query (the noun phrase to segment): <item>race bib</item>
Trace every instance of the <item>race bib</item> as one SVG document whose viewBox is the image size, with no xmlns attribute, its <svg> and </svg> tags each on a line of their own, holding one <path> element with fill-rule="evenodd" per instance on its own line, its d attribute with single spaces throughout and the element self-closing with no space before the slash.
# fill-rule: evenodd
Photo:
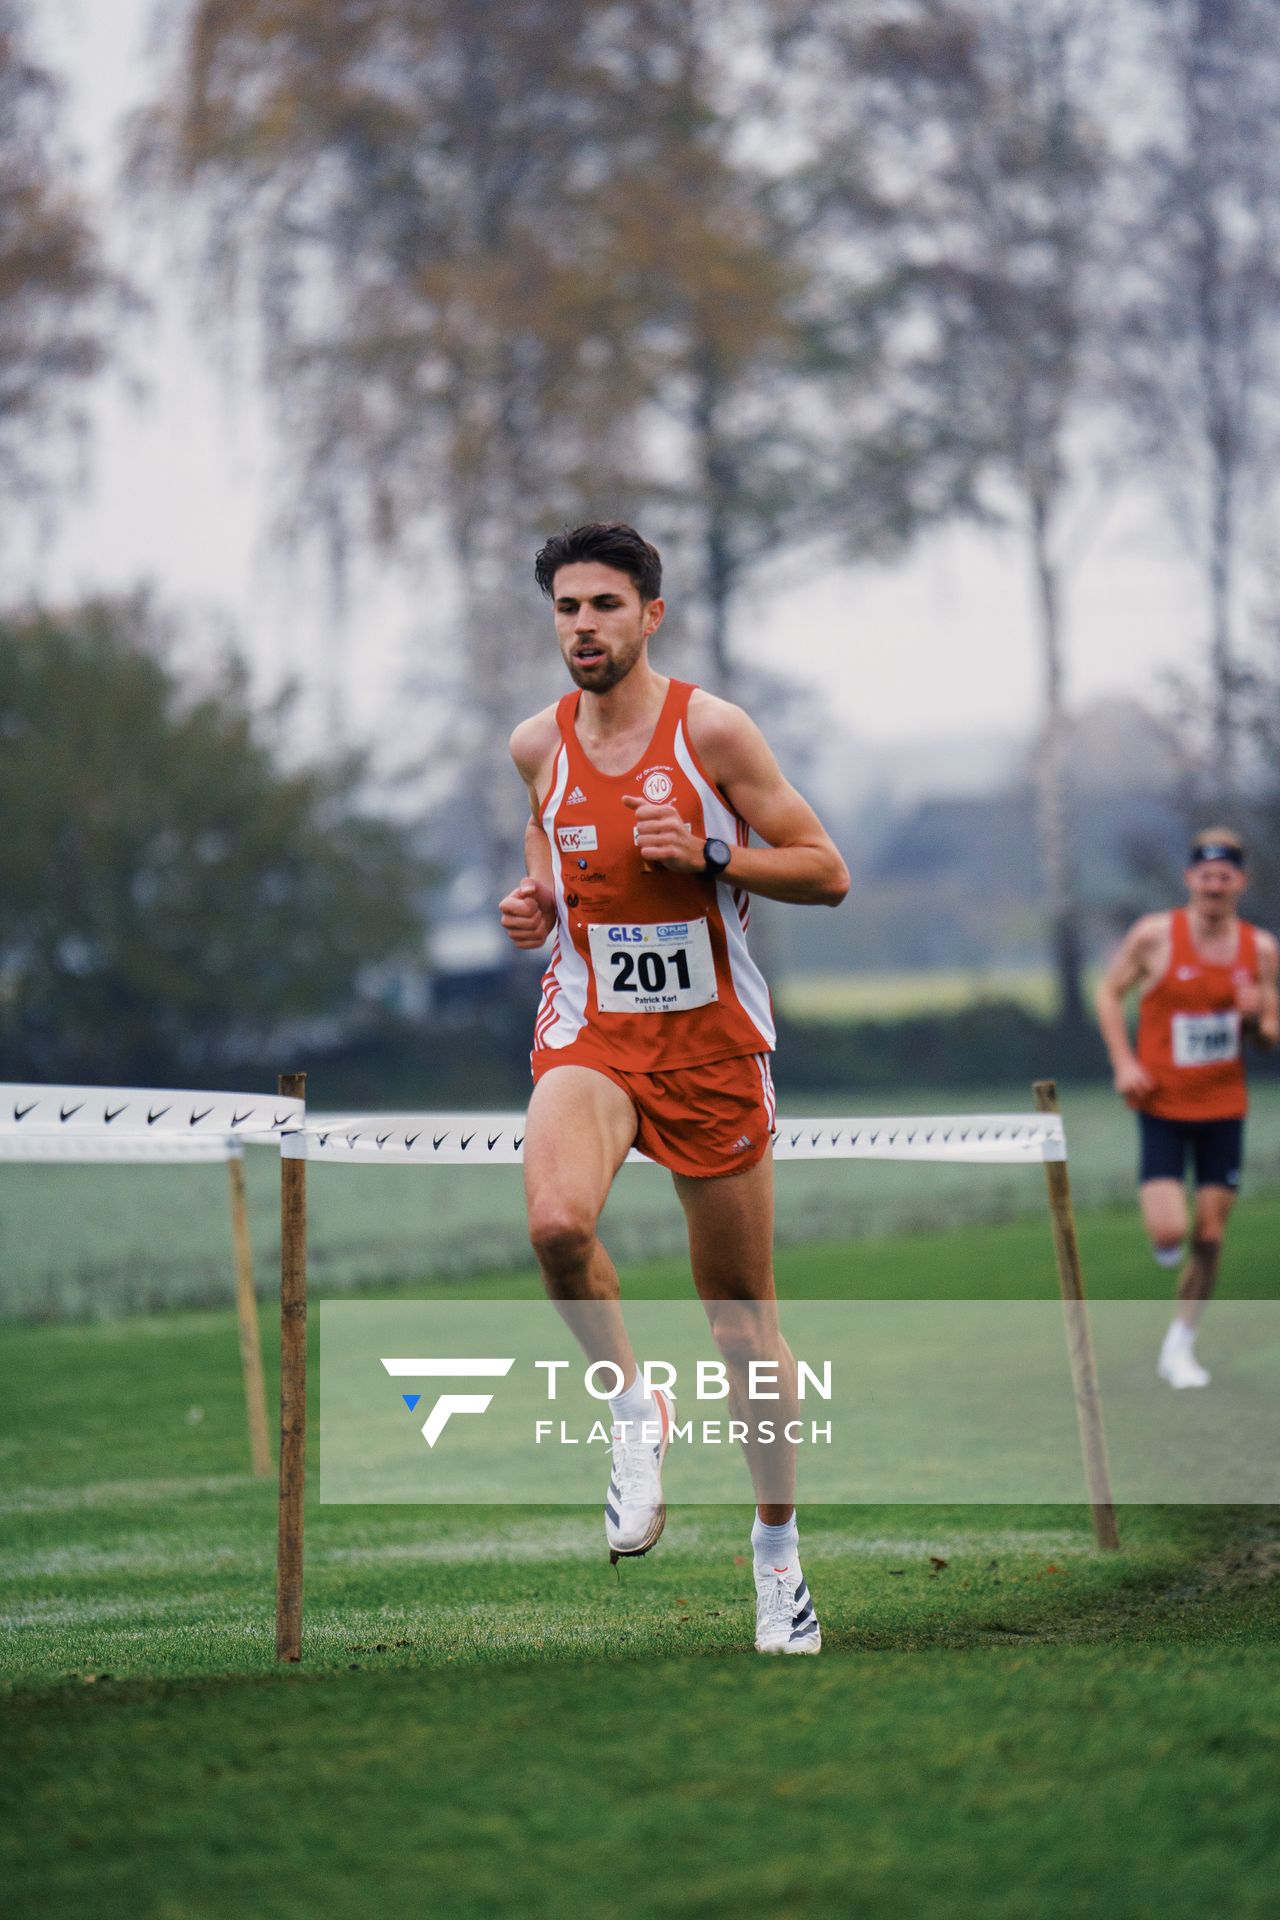
<svg viewBox="0 0 1280 1920">
<path fill-rule="evenodd" d="M 1236 1009 L 1205 1014 L 1177 1013 L 1172 1016 L 1172 1047 L 1174 1064 L 1178 1067 L 1196 1067 L 1230 1061 L 1240 1057 L 1240 1016 Z"/>
<path fill-rule="evenodd" d="M 638 924 L 592 923 L 589 927 L 589 943 L 598 1005 L 601 1011 L 636 1013 L 665 1013 L 696 1008 L 718 999 L 714 965 L 706 918 L 685 922 Z"/>
</svg>

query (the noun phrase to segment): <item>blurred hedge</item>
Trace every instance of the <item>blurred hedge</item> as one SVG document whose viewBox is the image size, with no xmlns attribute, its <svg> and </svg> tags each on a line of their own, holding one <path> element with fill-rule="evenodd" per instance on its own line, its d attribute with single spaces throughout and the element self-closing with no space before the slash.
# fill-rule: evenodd
<svg viewBox="0 0 1280 1920">
<path fill-rule="evenodd" d="M 1111 1077 L 1104 1048 L 1096 1031 L 1065 1040 L 1057 1023 L 1011 1000 L 991 1000 L 953 1011 L 917 1014 L 893 1020 L 863 1020 L 845 1023 L 781 1021 L 775 1073 L 780 1087 L 788 1095 L 798 1092 L 878 1091 L 899 1088 L 973 1086 L 1055 1077 L 1077 1081 Z"/>
<path fill-rule="evenodd" d="M 901 1090 L 1027 1083 L 1037 1077 L 1058 1077 L 1075 1081 L 1110 1078 L 1104 1051 L 1096 1034 L 1068 1047 L 1055 1023 L 1012 1001 L 988 1001 L 960 1010 L 888 1020 L 781 1022 L 775 1072 L 782 1095 L 884 1093 Z M 309 1098 L 318 1109 L 523 1106 L 529 1095 L 529 1021 L 523 1011 L 480 1024 L 387 1028 L 356 1043 L 295 1063 L 310 1068 Z"/>
</svg>

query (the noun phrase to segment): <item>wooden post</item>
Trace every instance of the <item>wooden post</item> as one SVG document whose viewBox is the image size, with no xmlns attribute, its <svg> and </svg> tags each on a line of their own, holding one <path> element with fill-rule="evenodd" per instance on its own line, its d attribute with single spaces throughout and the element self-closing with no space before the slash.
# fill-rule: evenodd
<svg viewBox="0 0 1280 1920">
<path fill-rule="evenodd" d="M 228 1161 L 235 1266 L 238 1333 L 253 1475 L 268 1478 L 272 1469 L 258 1311 L 254 1285 L 243 1167 L 243 1150 L 238 1143 L 233 1146 Z"/>
<path fill-rule="evenodd" d="M 1110 1480 L 1095 1360 L 1084 1304 L 1085 1295 L 1066 1159 L 1044 1162 L 1060 1290 L 1066 1311 L 1069 1356 L 1088 1493 L 1097 1543 L 1104 1549 L 1117 1550 L 1120 1546 Z M 1060 1113 L 1055 1081 L 1046 1080 L 1033 1083 L 1033 1097 L 1039 1113 Z"/>
<path fill-rule="evenodd" d="M 276 1659 L 297 1662 L 302 1652 L 303 1545 L 306 1413 L 306 1163 L 302 1140 L 286 1138 L 281 1142 L 281 1399 L 276 1627 Z M 282 1097 L 305 1099 L 305 1074 L 281 1074 L 277 1088 Z"/>
</svg>

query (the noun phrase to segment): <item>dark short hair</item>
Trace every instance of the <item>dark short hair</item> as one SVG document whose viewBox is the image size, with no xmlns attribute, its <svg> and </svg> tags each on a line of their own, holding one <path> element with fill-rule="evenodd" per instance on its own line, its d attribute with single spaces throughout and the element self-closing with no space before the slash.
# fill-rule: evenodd
<svg viewBox="0 0 1280 1920">
<path fill-rule="evenodd" d="M 552 597 L 554 576 L 560 568 L 573 563 L 591 561 L 606 565 L 626 574 L 636 587 L 641 601 L 646 603 L 660 597 L 662 581 L 662 564 L 659 552 L 627 523 L 588 523 L 552 536 L 538 552 L 535 562 L 535 578 L 543 594 Z"/>
</svg>

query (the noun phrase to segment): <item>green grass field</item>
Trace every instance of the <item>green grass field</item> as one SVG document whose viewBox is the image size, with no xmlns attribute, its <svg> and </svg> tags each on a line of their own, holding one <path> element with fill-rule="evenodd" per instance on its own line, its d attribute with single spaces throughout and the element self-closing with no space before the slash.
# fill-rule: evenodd
<svg viewBox="0 0 1280 1920">
<path fill-rule="evenodd" d="M 925 1013 L 953 1012 L 985 1000 L 1011 1001 L 1037 1014 L 1048 1015 L 1057 1003 L 1057 986 L 1049 967 L 1028 966 L 977 971 L 970 969 L 926 969 L 886 972 L 794 973 L 785 978 L 776 995 L 781 1010 L 791 1018 L 822 1020 L 892 1020 Z"/>
<path fill-rule="evenodd" d="M 824 1623 L 820 1659 L 770 1664 L 753 1653 L 747 1509 L 675 1509 L 659 1552 L 611 1572 L 595 1510 L 309 1508 L 305 1664 L 280 1671 L 271 1656 L 274 1490 L 248 1478 L 232 1315 L 188 1310 L 84 1323 L 0 1328 L 0 1800 L 0 1880 L 11 1915 L 292 1920 L 402 1912 L 465 1916 L 897 1916 L 1272 1915 L 1280 1863 L 1274 1808 L 1280 1744 L 1280 1517 L 1271 1508 L 1122 1509 L 1123 1553 L 1100 1555 L 1080 1508 L 806 1509 L 805 1564 Z M 784 1249 L 779 1284 L 791 1296 L 1010 1297 L 1051 1294 L 1055 1282 L 1044 1219 Z M 1095 1296 L 1157 1297 L 1165 1291 L 1127 1207 L 1085 1210 L 1081 1246 Z M 1280 1196 L 1256 1195 L 1239 1210 L 1223 1284 L 1235 1296 L 1273 1293 Z M 431 1291 L 517 1298 L 535 1291 L 527 1266 L 470 1283 L 437 1281 Z M 688 1285 L 680 1263 L 661 1259 L 627 1271 L 628 1291 L 658 1297 Z"/>
</svg>

